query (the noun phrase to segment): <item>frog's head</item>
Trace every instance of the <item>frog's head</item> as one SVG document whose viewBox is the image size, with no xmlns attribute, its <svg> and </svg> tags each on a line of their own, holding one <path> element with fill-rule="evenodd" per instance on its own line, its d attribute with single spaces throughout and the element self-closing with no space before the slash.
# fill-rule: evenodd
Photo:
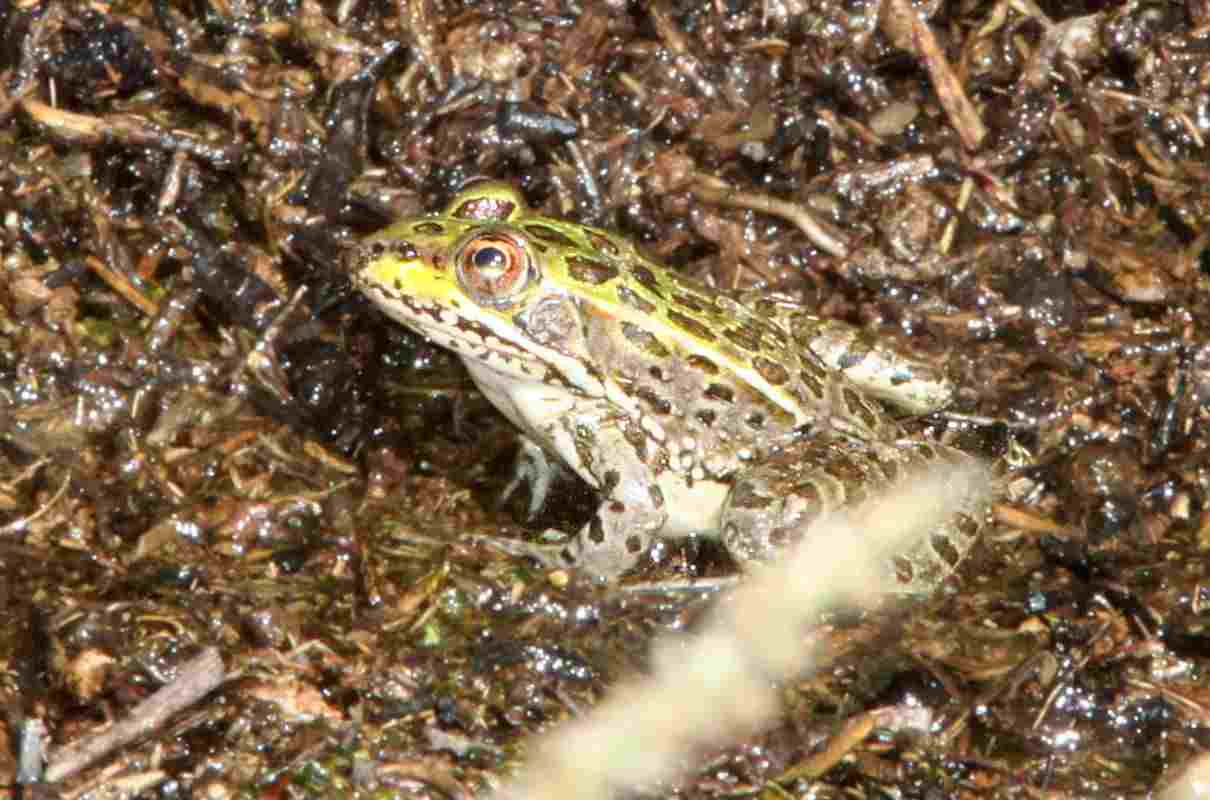
<svg viewBox="0 0 1210 800">
<path fill-rule="evenodd" d="M 518 234 L 515 222 L 529 212 L 524 200 L 513 187 L 498 183 L 481 183 L 462 191 L 442 212 L 404 219 L 364 240 L 353 254 L 351 275 L 357 286 L 368 293 L 382 293 L 459 308 L 468 300 L 501 310 L 518 304 L 539 276 L 527 242 Z"/>
<path fill-rule="evenodd" d="M 592 288 L 619 276 L 620 267 L 609 262 L 614 256 L 597 257 L 603 242 L 615 256 L 619 250 L 607 233 L 532 212 L 517 189 L 503 182 L 481 182 L 464 189 L 439 213 L 404 219 L 362 241 L 351 253 L 350 274 L 353 284 L 389 316 L 466 357 L 506 373 L 529 378 L 553 370 L 566 376 L 584 369 L 569 345 L 579 327 L 577 303 Z"/>
</svg>

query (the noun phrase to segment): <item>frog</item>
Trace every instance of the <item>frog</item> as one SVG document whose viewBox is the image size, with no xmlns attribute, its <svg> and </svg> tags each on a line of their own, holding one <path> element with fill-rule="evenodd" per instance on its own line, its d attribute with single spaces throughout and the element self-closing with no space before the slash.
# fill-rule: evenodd
<svg viewBox="0 0 1210 800">
<path fill-rule="evenodd" d="M 953 447 L 906 433 L 898 415 L 928 414 L 948 406 L 956 390 L 944 371 L 848 323 L 819 316 L 789 294 L 756 289 L 736 292 L 711 287 L 662 264 L 620 233 L 541 213 L 509 182 L 485 181 L 466 186 L 440 211 L 401 219 L 351 246 L 347 268 L 351 284 L 385 315 L 459 355 L 476 387 L 521 433 L 538 496 L 556 465 L 565 465 L 599 493 L 601 499 L 591 519 L 564 543 L 531 550 L 544 564 L 576 568 L 603 580 L 615 579 L 630 570 L 657 539 L 694 535 L 717 537 L 742 569 L 769 562 L 804 536 L 816 518 L 859 502 L 913 468 L 973 458 Z M 885 588 L 909 593 L 930 592 L 950 574 L 980 534 L 981 509 L 967 508 L 886 567 Z"/>
</svg>

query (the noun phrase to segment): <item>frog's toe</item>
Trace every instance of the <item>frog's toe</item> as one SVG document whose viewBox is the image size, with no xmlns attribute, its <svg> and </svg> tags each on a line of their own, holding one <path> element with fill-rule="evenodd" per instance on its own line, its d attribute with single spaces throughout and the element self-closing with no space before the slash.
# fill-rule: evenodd
<svg viewBox="0 0 1210 800">
<path fill-rule="evenodd" d="M 510 479 L 499 495 L 498 504 L 503 507 L 522 484 L 528 485 L 529 500 L 526 512 L 526 521 L 535 519 L 544 507 L 552 485 L 565 469 L 559 460 L 551 458 L 543 448 L 527 438 L 523 438 L 520 443 Z"/>
</svg>

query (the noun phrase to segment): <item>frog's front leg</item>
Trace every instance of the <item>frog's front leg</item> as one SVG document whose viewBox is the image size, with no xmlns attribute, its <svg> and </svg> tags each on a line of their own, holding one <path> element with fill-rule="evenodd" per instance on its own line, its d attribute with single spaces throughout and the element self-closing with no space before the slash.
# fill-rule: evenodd
<svg viewBox="0 0 1210 800">
<path fill-rule="evenodd" d="M 601 501 L 592 518 L 563 550 L 562 557 L 567 565 L 581 568 L 598 577 L 613 579 L 633 566 L 668 520 L 663 494 L 658 484 L 659 471 L 666 462 L 656 450 L 657 446 L 635 420 L 612 416 L 604 420 L 582 417 L 566 421 L 564 429 L 575 452 L 574 458 L 565 458 L 582 477 L 599 489 Z"/>
<path fill-rule="evenodd" d="M 723 543 L 741 565 L 772 560 L 784 548 L 798 543 L 817 516 L 860 503 L 871 493 L 885 489 L 906 470 L 933 462 L 970 459 L 965 454 L 947 447 L 913 439 L 866 441 L 837 438 L 804 442 L 738 474 L 723 510 L 720 531 Z M 916 547 L 887 566 L 884 591 L 902 593 L 924 593 L 932 590 L 951 572 L 977 538 L 986 509 L 968 506 Z M 852 547 L 857 543 L 837 542 L 836 547 Z"/>
<path fill-rule="evenodd" d="M 565 545 L 536 544 L 494 537 L 473 537 L 517 556 L 531 558 L 547 568 L 575 567 L 601 578 L 613 579 L 633 566 L 670 519 L 659 484 L 658 468 L 650 464 L 664 464 L 666 459 L 634 423 L 608 413 L 572 416 L 570 412 L 562 419 L 531 428 L 542 444 L 526 439 L 524 452 L 534 456 L 523 475 L 513 477 L 513 484 L 523 480 L 539 481 L 537 493 L 544 495 L 552 473 L 557 473 L 563 463 L 573 467 L 579 476 L 599 490 L 602 499 L 591 520 Z"/>
</svg>

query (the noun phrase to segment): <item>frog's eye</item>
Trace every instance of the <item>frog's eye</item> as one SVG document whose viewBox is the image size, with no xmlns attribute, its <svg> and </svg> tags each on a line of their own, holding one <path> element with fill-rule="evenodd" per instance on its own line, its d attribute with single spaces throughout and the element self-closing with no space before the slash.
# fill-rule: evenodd
<svg viewBox="0 0 1210 800">
<path fill-rule="evenodd" d="M 524 243 L 505 232 L 492 231 L 475 235 L 460 246 L 455 257 L 458 280 L 467 294 L 480 304 L 504 307 L 511 305 L 515 298 L 527 285 L 533 273 L 532 263 Z"/>
</svg>

